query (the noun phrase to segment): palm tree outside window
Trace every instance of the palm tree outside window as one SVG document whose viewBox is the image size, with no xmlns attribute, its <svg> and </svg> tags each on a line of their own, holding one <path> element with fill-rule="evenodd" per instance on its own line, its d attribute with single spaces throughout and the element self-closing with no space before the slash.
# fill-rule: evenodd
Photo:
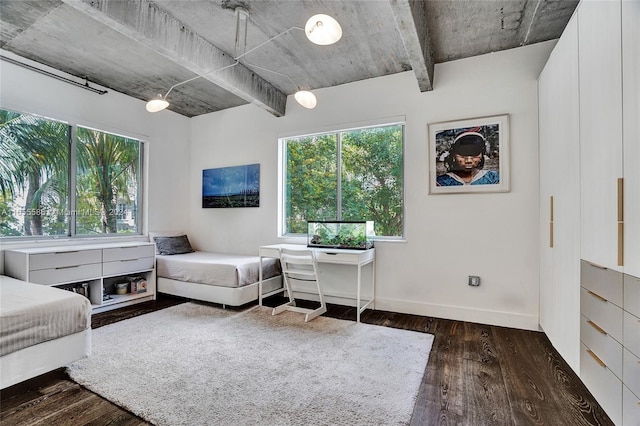
<svg viewBox="0 0 640 426">
<path fill-rule="evenodd" d="M 143 154 L 143 145 L 141 141 L 33 115 L 0 109 L 0 237 L 17 237 L 134 234 L 140 234 L 139 208 L 142 184 L 141 169 Z"/>
</svg>

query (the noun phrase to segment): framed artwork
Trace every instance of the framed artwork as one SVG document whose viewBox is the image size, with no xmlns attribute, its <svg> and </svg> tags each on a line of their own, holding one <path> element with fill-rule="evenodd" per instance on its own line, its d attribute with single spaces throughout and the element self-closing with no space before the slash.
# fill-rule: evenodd
<svg viewBox="0 0 640 426">
<path fill-rule="evenodd" d="M 487 192 L 506 192 L 510 190 L 509 177 L 509 115 L 504 115 L 474 118 L 462 120 L 433 123 L 428 125 L 429 151 L 429 194 Z"/>
<path fill-rule="evenodd" d="M 260 193 L 260 164 L 245 165 L 202 170 L 202 208 L 222 208 L 245 207 L 259 207 Z"/>
</svg>

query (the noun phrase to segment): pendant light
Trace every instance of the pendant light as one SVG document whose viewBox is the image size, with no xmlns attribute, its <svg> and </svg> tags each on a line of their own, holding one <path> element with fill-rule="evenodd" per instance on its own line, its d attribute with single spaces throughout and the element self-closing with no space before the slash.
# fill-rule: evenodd
<svg viewBox="0 0 640 426">
<path fill-rule="evenodd" d="M 308 19 L 305 26 L 305 34 L 310 41 L 318 45 L 330 45 L 335 43 L 341 39 L 342 35 L 342 30 L 340 24 L 331 16 L 324 14 L 317 14 Z"/>
<path fill-rule="evenodd" d="M 312 109 L 316 107 L 317 103 L 317 98 L 312 92 L 303 90 L 298 90 L 294 95 L 295 100 L 302 106 L 308 109 Z"/>
<path fill-rule="evenodd" d="M 169 104 L 167 97 L 173 88 L 209 74 L 215 72 L 232 67 L 240 63 L 241 58 L 259 48 L 279 37 L 293 30 L 300 30 L 304 31 L 308 39 L 313 43 L 319 45 L 330 45 L 335 43 L 341 39 L 342 35 L 342 30 L 340 24 L 331 16 L 324 14 L 317 14 L 308 19 L 305 28 L 293 27 L 288 29 L 247 51 L 243 50 L 246 46 L 246 28 L 248 20 L 248 13 L 246 9 L 239 7 L 236 10 L 236 56 L 233 64 L 224 67 L 218 70 L 208 72 L 176 84 L 171 87 L 164 96 L 160 94 L 146 104 L 147 111 L 152 113 L 161 111 L 167 108 Z M 317 104 L 317 99 L 312 92 L 305 90 L 297 90 L 294 95 L 295 100 L 303 107 L 309 109 L 315 108 Z M 294 84 L 290 77 L 284 74 L 252 64 L 246 64 L 260 69 L 284 76 Z M 244 52 L 238 55 L 240 51 Z"/>
<path fill-rule="evenodd" d="M 153 113 L 158 112 L 165 109 L 169 106 L 169 102 L 160 94 L 159 93 L 156 97 L 149 101 L 146 105 L 146 110 Z"/>
</svg>

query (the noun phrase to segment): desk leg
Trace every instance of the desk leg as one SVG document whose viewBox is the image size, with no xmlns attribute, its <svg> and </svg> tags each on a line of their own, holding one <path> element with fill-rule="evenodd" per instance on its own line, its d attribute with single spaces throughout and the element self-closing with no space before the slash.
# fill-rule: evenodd
<svg viewBox="0 0 640 426">
<path fill-rule="evenodd" d="M 375 279 L 376 263 L 375 256 L 372 263 L 372 278 L 371 299 L 371 308 L 375 310 Z"/>
<path fill-rule="evenodd" d="M 263 266 L 262 261 L 263 257 L 259 255 L 259 290 L 258 288 L 259 294 L 258 301 L 259 301 L 258 305 L 261 306 L 263 305 L 262 301 L 263 297 Z"/>
<path fill-rule="evenodd" d="M 362 268 L 360 264 L 358 264 L 357 279 L 357 322 L 360 322 L 361 308 L 361 268 Z"/>
</svg>

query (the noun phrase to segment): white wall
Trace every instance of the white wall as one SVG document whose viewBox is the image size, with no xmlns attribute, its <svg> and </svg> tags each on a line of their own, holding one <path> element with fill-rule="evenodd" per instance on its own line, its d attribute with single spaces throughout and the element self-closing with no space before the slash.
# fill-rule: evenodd
<svg viewBox="0 0 640 426">
<path fill-rule="evenodd" d="M 538 213 L 537 78 L 555 42 L 547 42 L 527 47 L 436 65 L 434 91 L 420 94 L 412 71 L 316 91 L 319 106 L 314 110 L 303 110 L 290 97 L 285 117 L 277 118 L 250 105 L 192 118 L 191 173 L 189 192 L 189 232 L 194 244 L 200 249 L 255 254 L 260 245 L 285 242 L 277 238 L 277 209 L 278 137 L 397 116 L 406 116 L 405 175 L 406 207 L 405 212 L 406 242 L 377 242 L 376 308 L 386 310 L 531 329 L 538 329 Z M 510 193 L 428 195 L 427 123 L 506 113 L 510 114 L 511 188 Z M 233 209 L 201 209 L 201 174 L 203 169 L 251 163 L 261 163 L 261 203 L 259 208 Z M 467 285 L 467 275 L 479 275 L 483 282 L 477 289 Z"/>
<path fill-rule="evenodd" d="M 145 144 L 146 155 L 145 162 L 146 176 L 145 199 L 147 208 L 145 212 L 144 230 L 169 229 L 184 227 L 188 219 L 188 195 L 185 190 L 190 184 L 188 173 L 190 160 L 189 151 L 190 127 L 188 118 L 168 111 L 152 114 L 145 111 L 145 102 L 111 90 L 107 94 L 99 95 L 66 83 L 0 60 L 0 108 L 36 114 L 143 140 Z M 6 241 L 2 242 L 2 250 L 10 247 L 65 243 L 59 239 L 52 242 L 44 241 L 12 244 Z M 1 54 L 58 74 L 63 74 L 0 49 Z"/>
</svg>

